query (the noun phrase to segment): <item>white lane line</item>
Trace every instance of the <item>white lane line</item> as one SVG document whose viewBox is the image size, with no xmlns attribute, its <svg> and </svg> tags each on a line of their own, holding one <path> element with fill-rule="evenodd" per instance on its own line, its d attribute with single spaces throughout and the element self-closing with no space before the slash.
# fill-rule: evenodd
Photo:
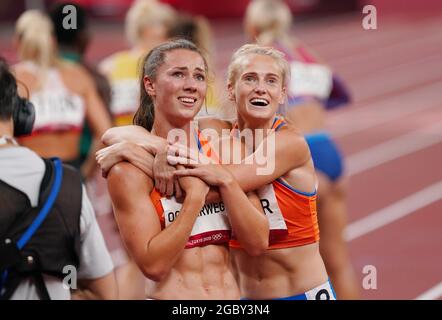
<svg viewBox="0 0 442 320">
<path fill-rule="evenodd" d="M 430 289 L 422 294 L 415 298 L 415 300 L 434 300 L 438 298 L 442 297 L 442 282 L 440 282 L 440 283 Z"/>
<path fill-rule="evenodd" d="M 345 231 L 344 236 L 347 241 L 351 241 L 369 233 L 384 226 L 410 214 L 422 208 L 442 199 L 442 181 L 440 181 L 392 204 L 348 225 Z"/>
<path fill-rule="evenodd" d="M 428 101 L 438 101 L 440 97 L 440 89 L 442 85 L 442 81 L 437 81 L 432 84 L 412 89 L 399 95 L 392 96 L 385 99 L 381 102 L 371 102 L 363 107 L 349 108 L 338 113 L 328 115 L 327 120 L 327 126 L 334 134 L 334 129 L 338 129 L 347 126 L 360 119 L 370 117 L 374 114 L 381 114 L 387 110 L 390 112 L 390 109 L 394 110 L 397 116 L 401 115 L 405 105 L 405 109 L 417 107 L 418 106 L 423 107 L 429 105 Z M 353 126 L 357 127 L 355 123 Z"/>
<path fill-rule="evenodd" d="M 346 166 L 347 175 L 352 176 L 360 173 L 390 161 L 442 142 L 442 121 L 429 126 L 392 139 L 347 157 Z"/>
<path fill-rule="evenodd" d="M 440 88 L 442 88 L 442 81 L 438 81 L 432 85 L 405 93 L 365 107 L 358 111 L 355 111 L 339 119 L 334 118 L 334 121 L 327 121 L 327 126 L 334 138 L 340 138 L 390 122 L 423 111 L 441 106 L 440 97 Z"/>
<path fill-rule="evenodd" d="M 442 103 L 437 104 L 439 105 L 423 102 L 413 104 L 409 104 L 405 102 L 400 110 L 395 110 L 390 108 L 378 113 L 374 113 L 368 116 L 352 120 L 348 125 L 335 128 L 333 131 L 332 136 L 335 138 L 340 138 L 344 137 L 372 128 L 407 117 L 408 116 L 415 114 L 434 108 L 441 107 Z M 387 109 L 389 105 L 385 105 Z"/>
</svg>

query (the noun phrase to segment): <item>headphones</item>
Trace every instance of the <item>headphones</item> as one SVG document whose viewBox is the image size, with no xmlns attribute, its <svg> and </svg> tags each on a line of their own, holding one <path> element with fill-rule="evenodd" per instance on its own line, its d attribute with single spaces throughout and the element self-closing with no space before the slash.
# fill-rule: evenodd
<svg viewBox="0 0 442 320">
<path fill-rule="evenodd" d="M 31 134 L 33 127 L 35 119 L 35 108 L 33 104 L 27 99 L 21 97 L 17 95 L 16 102 L 13 113 L 14 133 L 15 137 Z M 22 83 L 25 88 L 27 92 L 27 96 L 29 96 L 29 92 L 27 87 Z"/>
</svg>

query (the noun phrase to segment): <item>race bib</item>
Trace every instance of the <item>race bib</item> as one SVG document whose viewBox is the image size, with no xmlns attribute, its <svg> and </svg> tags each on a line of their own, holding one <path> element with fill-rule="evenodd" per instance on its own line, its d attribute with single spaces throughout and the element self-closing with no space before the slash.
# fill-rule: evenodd
<svg viewBox="0 0 442 320">
<path fill-rule="evenodd" d="M 43 93 L 36 93 L 32 95 L 31 100 L 35 107 L 36 116 L 34 126 L 34 131 L 43 129 L 54 130 L 68 130 L 74 127 L 77 128 L 81 128 L 85 117 L 85 109 L 83 100 L 80 96 L 61 91 L 47 91 Z"/>
<path fill-rule="evenodd" d="M 118 115 L 130 113 L 132 114 L 136 112 L 139 102 L 139 85 L 137 79 L 126 79 L 122 80 L 114 80 L 111 86 L 112 90 L 112 94 L 111 111 L 113 115 Z"/>
<path fill-rule="evenodd" d="M 270 240 L 274 240 L 286 236 L 288 233 L 287 227 L 284 218 L 280 209 L 278 205 L 274 189 L 272 184 L 268 184 L 268 185 L 261 187 L 257 192 L 259 198 L 265 214 L 268 219 L 269 224 L 270 236 Z"/>
<path fill-rule="evenodd" d="M 211 244 L 218 244 L 228 242 L 230 238 L 231 230 L 230 224 L 227 216 L 228 212 L 223 202 L 205 203 L 196 220 L 185 248 L 199 247 Z M 179 214 L 183 204 L 177 202 L 174 197 L 168 198 L 162 198 L 161 202 L 163 209 L 163 213 L 166 227 L 173 223 Z"/>
<path fill-rule="evenodd" d="M 311 95 L 321 99 L 325 99 L 329 97 L 332 87 L 332 71 L 327 67 L 320 64 L 308 64 L 296 61 L 291 63 L 291 79 L 289 87 L 290 95 L 295 96 Z"/>
</svg>

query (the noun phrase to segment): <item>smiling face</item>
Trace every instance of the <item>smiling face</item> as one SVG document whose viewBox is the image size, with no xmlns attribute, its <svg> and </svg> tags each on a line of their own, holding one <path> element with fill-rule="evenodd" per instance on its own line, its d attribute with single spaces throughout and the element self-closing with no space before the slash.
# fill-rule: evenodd
<svg viewBox="0 0 442 320">
<path fill-rule="evenodd" d="M 228 83 L 229 98 L 236 103 L 238 115 L 245 122 L 260 122 L 273 119 L 277 109 L 280 104 L 284 103 L 285 95 L 284 77 L 281 69 L 273 57 L 266 55 L 252 54 L 244 59 L 241 66 L 236 74 L 236 78 L 234 83 L 230 82 Z"/>
<path fill-rule="evenodd" d="M 181 122 L 190 121 L 200 110 L 205 98 L 207 89 L 207 80 L 206 69 L 204 61 L 200 54 L 191 50 L 181 49 L 178 49 L 167 52 L 163 63 L 158 69 L 154 80 L 144 77 L 144 85 L 147 92 L 153 99 L 155 108 L 155 114 L 161 118 L 174 119 Z"/>
</svg>

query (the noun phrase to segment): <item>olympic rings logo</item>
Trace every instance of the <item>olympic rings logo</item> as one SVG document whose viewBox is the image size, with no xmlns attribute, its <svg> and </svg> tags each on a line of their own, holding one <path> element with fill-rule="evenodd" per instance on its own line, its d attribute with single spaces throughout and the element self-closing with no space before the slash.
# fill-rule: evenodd
<svg viewBox="0 0 442 320">
<path fill-rule="evenodd" d="M 217 234 L 212 235 L 212 240 L 217 241 L 221 239 L 222 238 L 222 234 L 221 233 L 217 233 Z"/>
</svg>

